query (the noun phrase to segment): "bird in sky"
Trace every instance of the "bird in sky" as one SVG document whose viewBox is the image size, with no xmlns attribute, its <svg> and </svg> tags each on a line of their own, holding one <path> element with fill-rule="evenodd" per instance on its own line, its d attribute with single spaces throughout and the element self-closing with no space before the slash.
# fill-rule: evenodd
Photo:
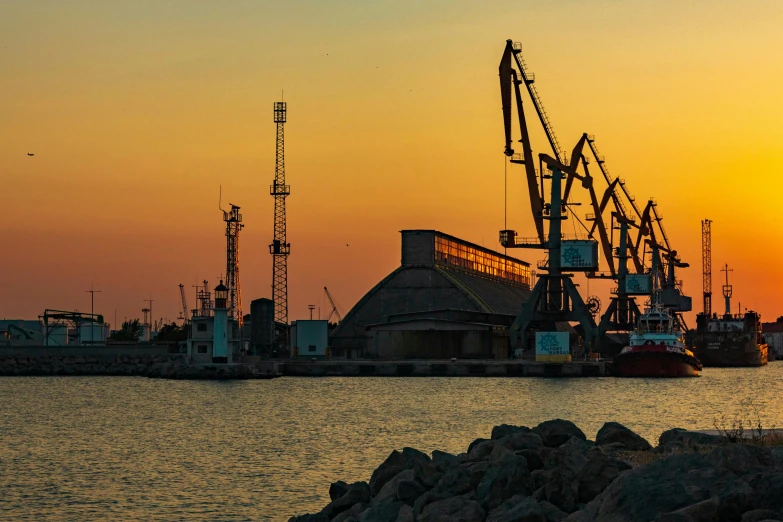
<svg viewBox="0 0 783 522">
<path fill-rule="evenodd" d="M 34 153 L 27 153 L 27 155 L 31 157 L 34 156 Z"/>
</svg>

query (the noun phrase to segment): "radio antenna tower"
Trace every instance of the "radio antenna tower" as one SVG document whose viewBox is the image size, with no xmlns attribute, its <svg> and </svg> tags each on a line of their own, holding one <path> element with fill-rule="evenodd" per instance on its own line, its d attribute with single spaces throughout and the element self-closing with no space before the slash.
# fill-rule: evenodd
<svg viewBox="0 0 783 522">
<path fill-rule="evenodd" d="M 286 198 L 290 193 L 290 187 L 285 181 L 284 139 L 284 125 L 286 121 L 286 102 L 274 102 L 274 121 L 277 127 L 276 136 L 276 154 L 275 177 L 269 193 L 274 197 L 274 232 L 273 241 L 270 247 L 270 252 L 273 257 L 273 268 L 272 289 L 274 308 L 274 321 L 287 327 L 288 323 L 287 263 L 287 258 L 290 253 L 290 245 L 286 239 Z"/>
<path fill-rule="evenodd" d="M 226 225 L 227 257 L 226 264 L 226 279 L 225 284 L 229 290 L 227 306 L 229 310 L 229 318 L 236 320 L 242 325 L 243 318 L 239 271 L 239 233 L 244 226 L 242 223 L 242 215 L 239 211 L 241 207 L 231 204 L 231 211 L 223 211 L 223 218 Z"/>
</svg>

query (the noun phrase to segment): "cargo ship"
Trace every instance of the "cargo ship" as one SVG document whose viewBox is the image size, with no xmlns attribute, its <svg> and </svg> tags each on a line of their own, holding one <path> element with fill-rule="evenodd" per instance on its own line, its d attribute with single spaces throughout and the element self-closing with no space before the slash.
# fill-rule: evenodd
<svg viewBox="0 0 783 522">
<path fill-rule="evenodd" d="M 693 353 L 685 347 L 683 332 L 669 311 L 659 304 L 652 304 L 639 318 L 635 330 L 631 332 L 629 344 L 613 359 L 614 374 L 623 377 L 685 377 L 698 376 L 702 368 L 701 363 Z"/>
<path fill-rule="evenodd" d="M 731 299 L 733 292 L 733 287 L 729 284 L 728 275 L 732 270 L 726 265 L 721 271 L 726 272 L 726 282 L 722 289 L 725 302 L 725 311 L 723 315 L 713 314 L 709 316 L 709 308 L 705 307 L 705 313 L 697 314 L 697 327 L 695 332 L 694 347 L 697 354 L 704 366 L 744 367 L 749 366 L 762 366 L 768 363 L 768 346 L 763 339 L 760 315 L 753 311 L 731 314 Z"/>
<path fill-rule="evenodd" d="M 695 341 L 696 352 L 704 366 L 727 367 L 764 366 L 768 361 L 768 346 L 763 340 L 760 315 L 752 310 L 742 314 L 726 314 L 709 317 L 704 314 L 698 314 Z"/>
</svg>

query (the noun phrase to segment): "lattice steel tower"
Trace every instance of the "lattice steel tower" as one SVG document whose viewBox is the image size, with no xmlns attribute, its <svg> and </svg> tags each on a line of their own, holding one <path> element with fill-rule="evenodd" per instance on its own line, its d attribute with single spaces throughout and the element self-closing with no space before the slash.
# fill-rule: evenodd
<svg viewBox="0 0 783 522">
<path fill-rule="evenodd" d="M 703 276 L 703 314 L 709 317 L 712 313 L 711 303 L 712 293 L 711 251 L 711 220 L 706 219 L 702 221 L 702 254 Z"/>
<path fill-rule="evenodd" d="M 229 318 L 236 320 L 241 324 L 243 320 L 243 316 L 241 294 L 239 270 L 239 233 L 244 226 L 242 223 L 242 216 L 239 211 L 241 207 L 231 204 L 231 211 L 223 211 L 223 218 L 226 225 L 226 238 L 227 244 L 226 279 L 225 284 L 229 290 L 227 306 L 229 310 Z"/>
<path fill-rule="evenodd" d="M 290 192 L 290 186 L 285 184 L 284 135 L 284 125 L 286 121 L 286 102 L 274 102 L 274 121 L 277 125 L 276 140 L 276 154 L 275 177 L 274 181 L 270 188 L 270 193 L 274 198 L 274 238 L 269 250 L 273 257 L 273 268 L 272 291 L 274 306 L 274 321 L 284 325 L 288 324 L 287 260 L 290 250 L 290 245 L 286 239 L 286 210 L 285 201 Z"/>
</svg>

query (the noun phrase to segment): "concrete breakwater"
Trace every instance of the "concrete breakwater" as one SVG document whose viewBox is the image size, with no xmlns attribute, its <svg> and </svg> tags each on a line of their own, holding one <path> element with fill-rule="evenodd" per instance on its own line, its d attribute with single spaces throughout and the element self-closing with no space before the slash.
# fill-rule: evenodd
<svg viewBox="0 0 783 522">
<path fill-rule="evenodd" d="M 0 376 L 74 376 L 78 375 L 137 376 L 174 379 L 248 379 L 271 378 L 279 375 L 276 363 L 256 362 L 224 365 L 210 364 L 190 364 L 184 354 L 169 353 L 165 347 L 143 346 L 134 346 L 112 347 L 96 346 L 92 347 L 53 348 L 49 347 L 0 348 Z"/>
<path fill-rule="evenodd" d="M 497 425 L 488 439 L 476 439 L 458 456 L 435 450 L 429 455 L 409 447 L 393 451 L 366 481 L 350 483 L 338 481 L 329 486 L 329 503 L 318 513 L 291 517 L 290 522 L 435 522 L 453 520 L 465 522 L 570 522 L 649 521 L 674 522 L 721 521 L 745 522 L 783 520 L 783 448 L 731 443 L 724 437 L 674 428 L 660 434 L 657 447 L 621 424 L 606 422 L 592 441 L 572 422 L 556 419 L 532 427 Z"/>
<path fill-rule="evenodd" d="M 559 363 L 547 363 L 525 360 L 488 360 L 459 359 L 455 360 L 399 360 L 395 361 L 371 360 L 288 360 L 280 362 L 280 370 L 284 376 L 381 376 L 416 377 L 444 376 L 459 377 L 523 377 L 527 376 L 550 377 L 591 377 L 607 375 L 608 368 L 604 361 L 578 361 Z"/>
</svg>

